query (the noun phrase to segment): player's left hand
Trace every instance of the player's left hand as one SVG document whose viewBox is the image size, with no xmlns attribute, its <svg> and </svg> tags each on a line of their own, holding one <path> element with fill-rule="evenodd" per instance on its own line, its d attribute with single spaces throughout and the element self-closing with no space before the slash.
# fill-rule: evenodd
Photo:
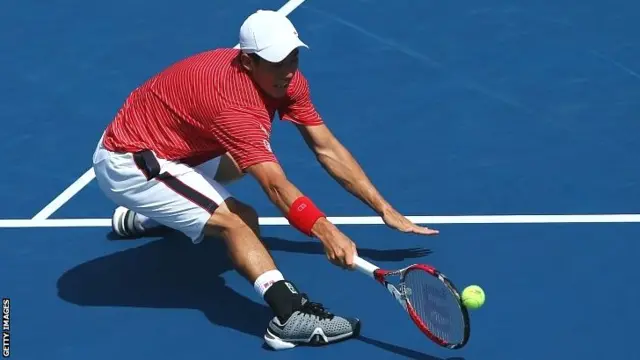
<svg viewBox="0 0 640 360">
<path fill-rule="evenodd" d="M 424 235 L 435 235 L 440 234 L 438 230 L 427 228 L 429 227 L 423 227 L 415 224 L 405 217 L 397 212 L 395 209 L 391 209 L 384 212 L 382 218 L 385 224 L 390 227 L 399 231 L 407 233 L 412 233 Z"/>
</svg>

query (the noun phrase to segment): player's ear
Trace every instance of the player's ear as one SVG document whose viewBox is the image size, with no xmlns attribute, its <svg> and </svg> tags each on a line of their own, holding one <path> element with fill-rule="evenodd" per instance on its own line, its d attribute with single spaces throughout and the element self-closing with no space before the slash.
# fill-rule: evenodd
<svg viewBox="0 0 640 360">
<path fill-rule="evenodd" d="M 251 71 L 252 69 L 252 63 L 250 58 L 248 54 L 242 53 L 240 55 L 240 63 L 243 68 L 248 71 Z"/>
<path fill-rule="evenodd" d="M 240 58 L 240 62 L 243 68 L 248 71 L 250 72 L 255 69 L 257 62 L 257 56 L 256 56 L 252 54 L 241 53 Z"/>
</svg>

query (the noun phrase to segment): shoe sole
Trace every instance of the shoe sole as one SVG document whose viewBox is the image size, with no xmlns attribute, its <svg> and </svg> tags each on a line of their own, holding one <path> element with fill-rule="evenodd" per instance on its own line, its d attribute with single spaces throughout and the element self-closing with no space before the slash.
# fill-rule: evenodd
<svg viewBox="0 0 640 360">
<path fill-rule="evenodd" d="M 360 329 L 360 322 L 358 321 L 354 330 L 351 332 L 332 337 L 327 337 L 321 328 L 316 328 L 308 339 L 283 339 L 278 337 L 267 328 L 264 339 L 268 346 L 275 350 L 282 350 L 291 349 L 299 345 L 304 345 L 319 346 L 326 345 L 350 338 L 359 335 Z"/>
<path fill-rule="evenodd" d="M 114 211 L 112 218 L 112 229 L 118 236 L 123 237 L 127 237 L 125 230 L 124 232 L 125 226 L 124 222 L 126 215 L 127 209 L 123 207 L 117 207 Z"/>
<path fill-rule="evenodd" d="M 134 215 L 131 211 L 126 208 L 122 207 L 117 207 L 114 211 L 112 218 L 112 229 L 116 234 L 122 238 L 129 239 L 134 239 L 140 237 L 142 234 L 131 224 L 127 224 L 127 220 L 131 221 L 134 219 L 129 219 L 129 214 Z"/>
</svg>

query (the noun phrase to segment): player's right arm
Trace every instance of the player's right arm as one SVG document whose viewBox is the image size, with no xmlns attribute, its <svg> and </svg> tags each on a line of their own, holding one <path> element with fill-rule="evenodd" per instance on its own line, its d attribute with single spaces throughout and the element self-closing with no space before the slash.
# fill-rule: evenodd
<svg viewBox="0 0 640 360">
<path fill-rule="evenodd" d="M 316 237 L 323 243 L 327 257 L 333 263 L 340 266 L 349 268 L 353 267 L 353 257 L 357 252 L 355 244 L 332 224 L 316 206 L 293 184 L 289 181 L 280 165 L 274 162 L 262 162 L 246 169 L 257 181 L 270 199 L 281 211 L 292 225 L 307 235 Z"/>
<path fill-rule="evenodd" d="M 219 117 L 209 126 L 214 136 L 237 163 L 240 170 L 250 174 L 254 177 L 274 205 L 276 205 L 292 226 L 309 236 L 317 237 L 324 246 L 327 257 L 333 263 L 340 266 L 349 268 L 353 268 L 353 255 L 357 255 L 355 244 L 333 225 L 311 200 L 289 181 L 270 148 L 269 141 L 269 135 L 260 119 L 261 114 L 257 111 L 250 111 L 245 109 L 230 109 Z"/>
</svg>

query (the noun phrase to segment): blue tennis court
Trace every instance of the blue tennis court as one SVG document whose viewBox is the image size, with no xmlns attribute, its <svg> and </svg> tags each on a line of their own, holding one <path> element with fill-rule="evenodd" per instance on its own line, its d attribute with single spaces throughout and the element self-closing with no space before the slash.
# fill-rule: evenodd
<svg viewBox="0 0 640 360">
<path fill-rule="evenodd" d="M 363 275 L 341 271 L 326 261 L 321 245 L 287 226 L 264 224 L 263 235 L 283 273 L 332 311 L 362 318 L 362 337 L 326 347 L 274 352 L 264 347 L 262 336 L 271 313 L 252 288 L 232 268 L 222 244 L 212 240 L 196 246 L 178 235 L 127 241 L 114 240 L 108 224 L 114 206 L 102 195 L 88 170 L 96 142 L 128 93 L 145 79 L 172 62 L 205 49 L 234 46 L 242 20 L 257 9 L 280 9 L 285 0 L 201 1 L 123 1 L 102 2 L 22 0 L 0 4 L 0 106 L 4 125 L 0 137 L 5 172 L 0 181 L 0 296 L 10 299 L 10 350 L 12 359 L 320 359 L 335 358 L 463 360 L 630 359 L 638 355 L 633 343 L 640 316 L 627 303 L 640 296 L 636 262 L 640 249 L 640 139 L 640 25 L 636 20 L 640 4 L 632 0 L 454 1 L 306 0 L 289 15 L 311 50 L 301 52 L 301 67 L 310 82 L 313 100 L 332 130 L 354 154 L 377 187 L 397 209 L 441 231 L 439 237 L 404 235 L 377 224 L 365 224 L 358 219 L 375 215 L 336 184 L 316 162 L 293 126 L 276 120 L 271 145 L 293 182 L 331 216 L 345 220 L 340 227 L 358 243 L 360 255 L 383 267 L 398 268 L 418 261 L 439 267 L 460 287 L 479 283 L 487 293 L 487 304 L 472 314 L 470 343 L 458 352 L 439 348 L 421 335 L 385 291 Z M 246 178 L 229 188 L 238 198 L 253 205 L 265 220 L 281 216 L 252 179 Z"/>
</svg>

